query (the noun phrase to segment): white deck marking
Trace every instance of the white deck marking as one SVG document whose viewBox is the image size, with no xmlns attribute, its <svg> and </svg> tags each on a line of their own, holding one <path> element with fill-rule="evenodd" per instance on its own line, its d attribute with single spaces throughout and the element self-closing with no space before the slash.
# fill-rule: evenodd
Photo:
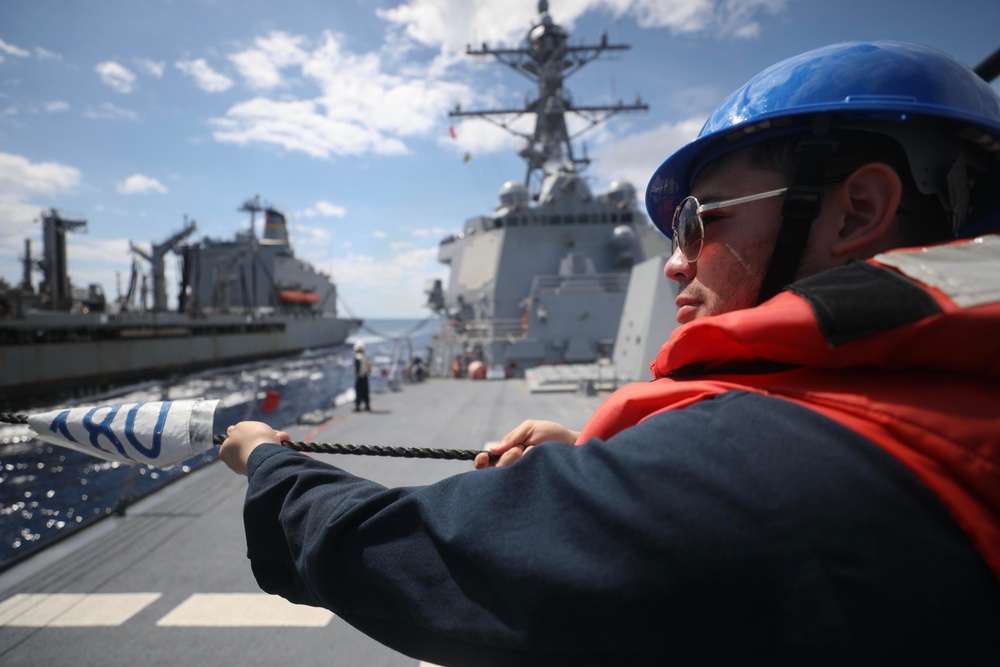
<svg viewBox="0 0 1000 667">
<path fill-rule="evenodd" d="M 266 594 L 194 594 L 158 621 L 157 626 L 206 627 L 325 627 L 335 615 L 328 610 L 293 604 L 279 597 Z"/>
<path fill-rule="evenodd" d="M 18 594 L 0 603 L 0 627 L 76 627 L 119 626 L 160 597 L 160 593 L 134 593 L 130 594 Z"/>
</svg>

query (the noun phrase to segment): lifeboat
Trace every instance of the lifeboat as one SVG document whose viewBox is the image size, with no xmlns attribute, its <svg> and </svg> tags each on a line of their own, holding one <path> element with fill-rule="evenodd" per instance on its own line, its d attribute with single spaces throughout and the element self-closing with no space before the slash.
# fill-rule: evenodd
<svg viewBox="0 0 1000 667">
<path fill-rule="evenodd" d="M 279 298 L 282 303 L 297 304 L 316 304 L 320 302 L 320 295 L 316 292 L 297 289 L 286 289 L 279 291 Z"/>
</svg>

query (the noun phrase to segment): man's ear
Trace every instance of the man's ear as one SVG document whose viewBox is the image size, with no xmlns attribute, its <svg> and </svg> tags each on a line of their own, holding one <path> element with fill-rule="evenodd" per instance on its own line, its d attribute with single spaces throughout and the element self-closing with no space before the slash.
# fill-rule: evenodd
<svg viewBox="0 0 1000 667">
<path fill-rule="evenodd" d="M 858 168 L 832 194 L 838 209 L 835 236 L 831 240 L 830 252 L 835 256 L 868 256 L 870 248 L 882 249 L 883 244 L 895 234 L 896 213 L 902 196 L 902 182 L 895 170 L 883 163 L 873 162 Z"/>
</svg>

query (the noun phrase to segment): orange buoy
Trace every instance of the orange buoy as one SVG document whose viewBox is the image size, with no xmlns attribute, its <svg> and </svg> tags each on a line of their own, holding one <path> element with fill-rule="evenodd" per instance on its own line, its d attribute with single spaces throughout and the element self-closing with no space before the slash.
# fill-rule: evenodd
<svg viewBox="0 0 1000 667">
<path fill-rule="evenodd" d="M 273 389 L 271 389 L 266 391 L 265 396 L 261 404 L 261 411 L 266 414 L 273 412 L 278 407 L 280 400 L 280 396 L 279 392 Z"/>
</svg>

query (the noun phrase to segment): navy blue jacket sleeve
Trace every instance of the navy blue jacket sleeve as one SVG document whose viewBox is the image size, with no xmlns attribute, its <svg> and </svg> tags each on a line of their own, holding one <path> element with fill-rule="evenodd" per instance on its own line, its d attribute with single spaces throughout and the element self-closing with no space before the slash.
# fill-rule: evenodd
<svg viewBox="0 0 1000 667">
<path fill-rule="evenodd" d="M 883 650 L 894 656 L 931 652 L 937 644 L 917 628 L 932 627 L 954 646 L 1000 623 L 996 581 L 933 496 L 906 470 L 871 443 L 812 412 L 778 399 L 734 392 L 690 408 L 653 417 L 606 442 L 592 441 L 580 447 L 546 442 L 509 468 L 472 471 L 423 487 L 387 488 L 278 446 L 259 446 L 250 457 L 245 519 L 250 562 L 261 588 L 296 602 L 328 608 L 364 632 L 399 651 L 440 664 L 714 664 L 732 657 L 804 664 L 842 663 L 862 653 Z"/>
</svg>

